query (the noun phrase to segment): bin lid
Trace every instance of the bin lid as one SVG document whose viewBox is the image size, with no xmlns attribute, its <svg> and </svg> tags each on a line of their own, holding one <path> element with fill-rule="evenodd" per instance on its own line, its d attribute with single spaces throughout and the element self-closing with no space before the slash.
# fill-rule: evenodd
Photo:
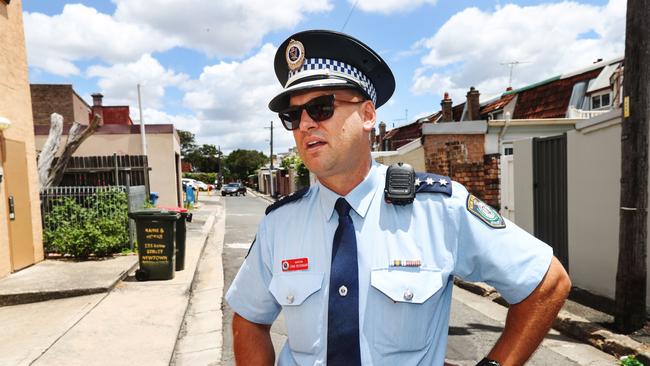
<svg viewBox="0 0 650 366">
<path fill-rule="evenodd" d="M 129 213 L 128 216 L 134 219 L 147 219 L 172 220 L 176 220 L 180 218 L 180 213 L 164 209 L 156 208 L 150 208 L 148 209 L 136 210 Z"/>
<path fill-rule="evenodd" d="M 173 212 L 184 213 L 188 212 L 188 210 L 187 208 L 179 207 L 172 207 L 161 206 L 157 207 L 161 210 L 164 210 Z"/>
</svg>

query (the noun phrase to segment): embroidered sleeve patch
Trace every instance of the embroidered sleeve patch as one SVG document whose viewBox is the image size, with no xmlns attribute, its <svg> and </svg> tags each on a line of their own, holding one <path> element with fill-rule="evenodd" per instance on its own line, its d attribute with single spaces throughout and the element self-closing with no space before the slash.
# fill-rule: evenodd
<svg viewBox="0 0 650 366">
<path fill-rule="evenodd" d="M 467 210 L 480 219 L 489 226 L 493 228 L 501 229 L 506 227 L 504 219 L 491 207 L 473 195 L 470 194 L 467 199 Z"/>
</svg>

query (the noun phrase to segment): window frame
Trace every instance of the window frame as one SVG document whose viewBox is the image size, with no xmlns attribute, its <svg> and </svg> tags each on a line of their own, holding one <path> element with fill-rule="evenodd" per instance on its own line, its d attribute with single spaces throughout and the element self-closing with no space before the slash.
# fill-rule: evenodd
<svg viewBox="0 0 650 366">
<path fill-rule="evenodd" d="M 591 95 L 590 98 L 590 106 L 591 110 L 599 110 L 611 108 L 612 103 L 611 96 L 611 91 L 607 91 L 605 92 Z M 608 104 L 603 104 L 603 98 L 604 96 L 608 96 L 607 97 Z M 597 101 L 598 106 L 596 107 L 595 103 L 593 102 Z"/>
</svg>

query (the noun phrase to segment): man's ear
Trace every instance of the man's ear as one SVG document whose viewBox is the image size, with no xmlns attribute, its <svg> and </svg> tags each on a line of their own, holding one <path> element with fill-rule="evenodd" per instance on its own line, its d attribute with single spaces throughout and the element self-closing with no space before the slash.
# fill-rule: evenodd
<svg viewBox="0 0 650 366">
<path fill-rule="evenodd" d="M 376 110 L 373 102 L 368 100 L 362 104 L 361 110 L 361 114 L 363 121 L 363 128 L 365 132 L 369 132 L 374 129 L 376 117 Z"/>
</svg>

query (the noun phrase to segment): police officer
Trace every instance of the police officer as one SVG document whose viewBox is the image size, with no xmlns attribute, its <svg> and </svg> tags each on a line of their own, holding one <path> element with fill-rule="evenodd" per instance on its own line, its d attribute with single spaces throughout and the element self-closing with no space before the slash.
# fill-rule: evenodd
<svg viewBox="0 0 650 366">
<path fill-rule="evenodd" d="M 372 160 L 368 138 L 375 124 L 376 108 L 387 102 L 396 86 L 388 65 L 370 47 L 345 34 L 315 29 L 294 34 L 280 45 L 275 58 L 275 72 L 284 89 L 268 104 L 293 134 L 301 158 L 318 180 L 314 185 L 270 206 L 258 229 L 256 239 L 225 297 L 235 312 L 233 323 L 235 358 L 239 365 L 272 365 L 275 357 L 269 327 L 283 310 L 289 337 L 278 358 L 278 365 L 443 365 L 454 276 L 492 284 L 510 304 L 504 332 L 480 365 L 521 365 L 530 357 L 548 331 L 570 288 L 570 280 L 549 247 L 501 216 L 449 177 L 419 172 L 413 183 L 417 193 L 412 203 L 401 205 L 387 202 L 384 195 L 387 168 Z"/>
</svg>

